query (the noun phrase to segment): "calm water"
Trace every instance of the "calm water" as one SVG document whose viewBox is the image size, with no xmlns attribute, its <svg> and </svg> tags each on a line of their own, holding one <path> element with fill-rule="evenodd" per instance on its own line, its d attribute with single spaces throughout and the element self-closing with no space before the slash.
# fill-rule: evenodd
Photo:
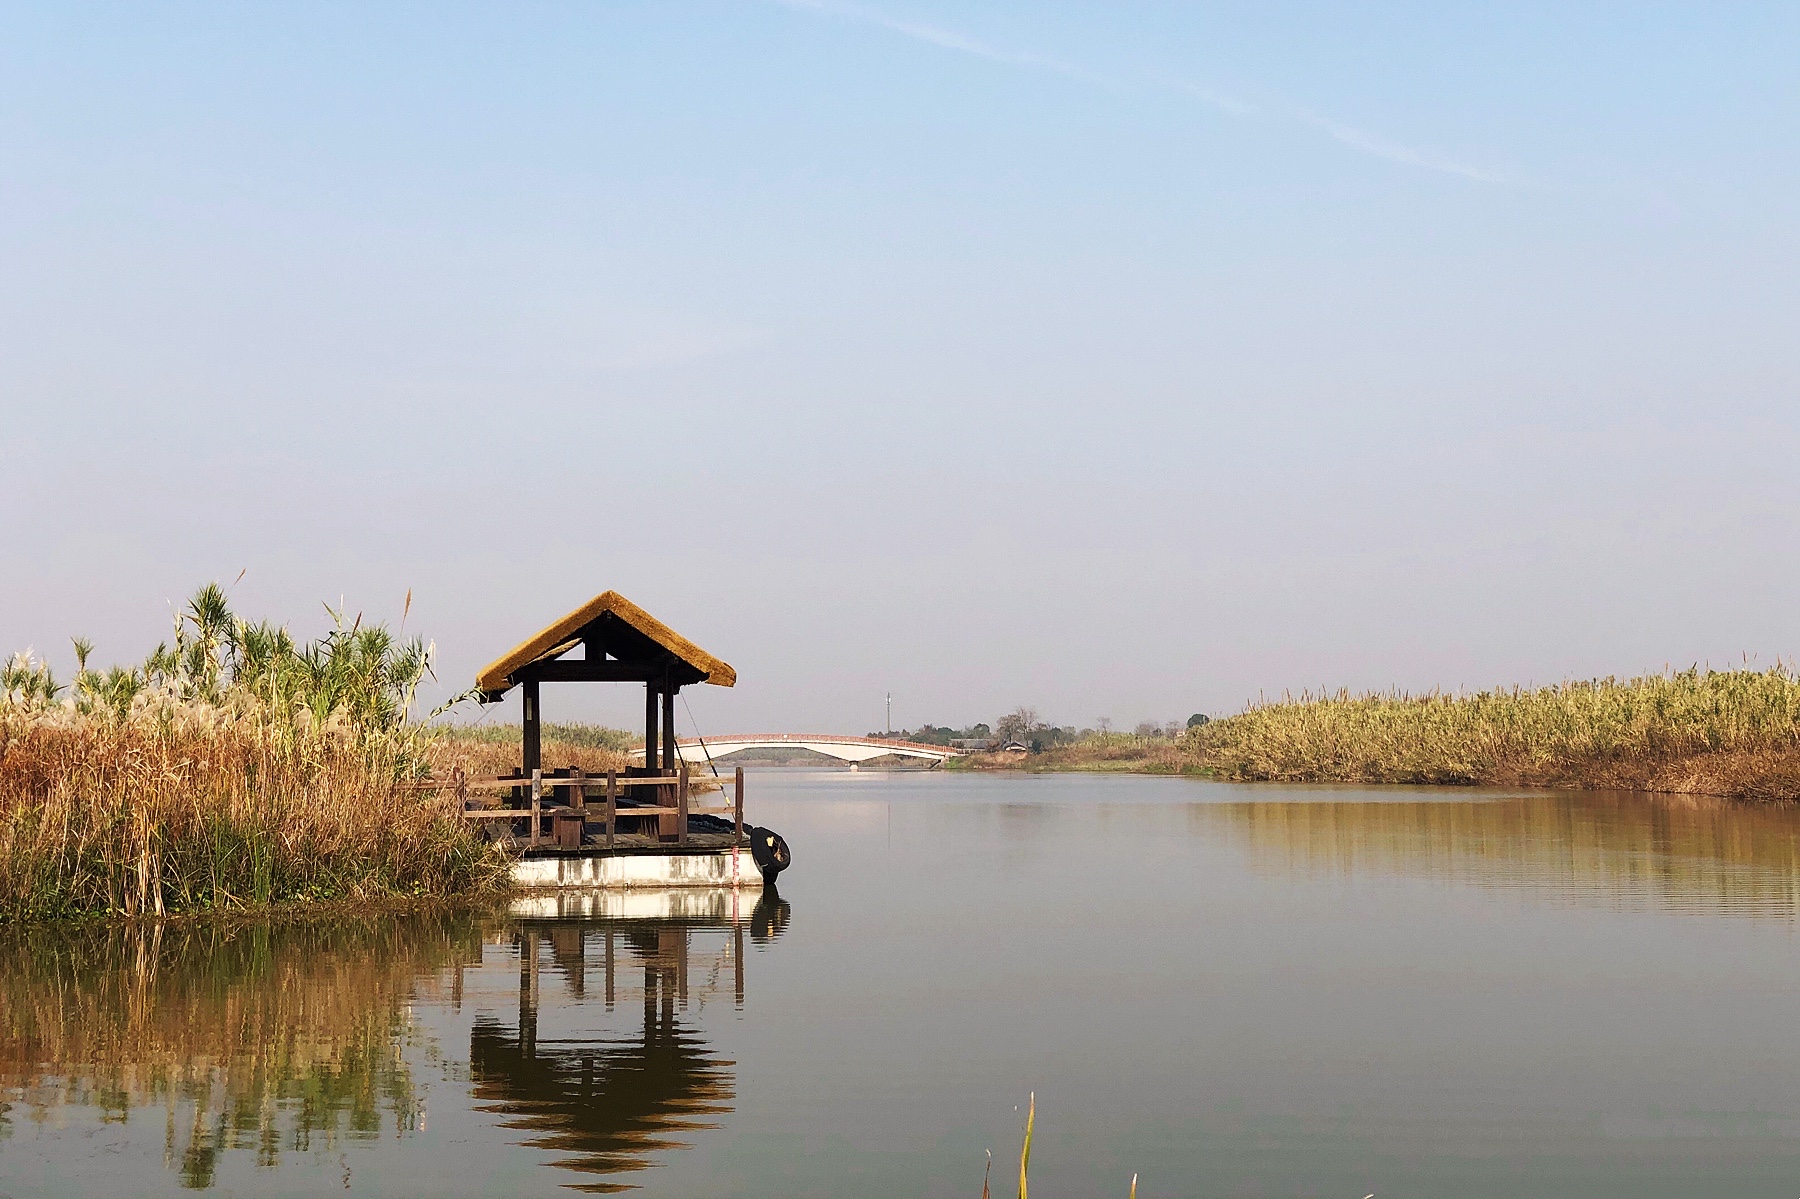
<svg viewBox="0 0 1800 1199">
<path fill-rule="evenodd" d="M 574 910 L 126 935 L 114 931 L 0 943 L 0 1194 L 505 1195 L 629 1189 L 665 1196 L 978 1196 L 987 1148 L 1007 1194 L 1027 1092 L 1039 1099 L 1032 1182 L 1039 1197 L 1121 1195 L 1137 1171 L 1143 1196 L 1772 1196 L 1800 1195 L 1800 816 L 1626 796 L 1249 788 L 1164 779 L 767 772 L 752 776 L 752 815 L 786 833 L 796 857 L 779 896 L 692 895 L 677 910 L 646 896 L 603 913 Z"/>
</svg>

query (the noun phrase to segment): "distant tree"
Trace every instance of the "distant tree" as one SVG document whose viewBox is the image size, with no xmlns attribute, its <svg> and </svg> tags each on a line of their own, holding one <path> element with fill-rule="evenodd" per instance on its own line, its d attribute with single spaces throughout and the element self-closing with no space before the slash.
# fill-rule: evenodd
<svg viewBox="0 0 1800 1199">
<path fill-rule="evenodd" d="M 1142 738 L 1149 738 L 1160 737 L 1162 733 L 1160 725 L 1153 721 L 1143 721 L 1138 724 L 1134 731 L 1135 735 Z"/>
<path fill-rule="evenodd" d="M 995 728 L 998 735 L 1003 741 L 1013 741 L 1026 742 L 1033 730 L 1038 727 L 1038 717 L 1035 710 L 1027 707 L 1020 707 L 1013 712 L 1001 717 L 996 723 Z"/>
<path fill-rule="evenodd" d="M 1186 723 L 1186 727 L 1190 729 L 1205 725 L 1209 722 L 1209 718 L 1206 714 L 1196 713 L 1189 717 Z"/>
</svg>

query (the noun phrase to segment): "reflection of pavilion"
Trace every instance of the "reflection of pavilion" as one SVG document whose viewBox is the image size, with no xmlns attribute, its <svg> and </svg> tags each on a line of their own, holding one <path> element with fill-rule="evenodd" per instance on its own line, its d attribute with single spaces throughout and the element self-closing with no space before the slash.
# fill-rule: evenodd
<svg viewBox="0 0 1800 1199">
<path fill-rule="evenodd" d="M 652 1152 L 681 1147 L 680 1133 L 712 1126 L 709 1118 L 731 1110 L 734 1063 L 719 1058 L 684 1017 L 691 998 L 703 999 L 730 986 L 735 1007 L 744 1005 L 744 941 L 769 942 L 785 928 L 789 906 L 770 889 L 750 906 L 733 891 L 569 894 L 521 902 L 508 927 L 520 956 L 518 1023 L 511 1033 L 491 1017 L 477 1017 L 471 1032 L 470 1064 L 476 1097 L 508 1127 L 533 1134 L 523 1143 L 562 1154 L 558 1165 L 594 1177 L 572 1189 L 609 1193 L 629 1186 L 604 1176 L 645 1168 Z M 545 954 L 576 1004 L 600 998 L 606 1012 L 641 999 L 641 1032 L 542 1037 L 539 1030 Z"/>
</svg>

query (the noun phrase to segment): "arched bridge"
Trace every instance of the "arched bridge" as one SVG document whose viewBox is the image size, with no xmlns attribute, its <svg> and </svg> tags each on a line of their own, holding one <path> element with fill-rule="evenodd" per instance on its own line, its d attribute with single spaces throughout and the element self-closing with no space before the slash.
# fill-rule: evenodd
<svg viewBox="0 0 1800 1199">
<path fill-rule="evenodd" d="M 698 764 L 738 751 L 752 749 L 801 748 L 844 761 L 858 763 L 889 755 L 927 760 L 936 765 L 961 752 L 948 747 L 888 739 L 815 734 L 738 734 L 708 737 L 703 740 L 683 740 L 678 742 L 678 750 L 684 762 Z M 634 756 L 642 756 L 643 749 L 632 750 Z"/>
</svg>

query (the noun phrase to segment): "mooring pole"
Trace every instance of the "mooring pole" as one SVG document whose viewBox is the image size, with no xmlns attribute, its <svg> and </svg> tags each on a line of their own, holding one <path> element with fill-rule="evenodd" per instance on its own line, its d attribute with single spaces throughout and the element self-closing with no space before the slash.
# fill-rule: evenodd
<svg viewBox="0 0 1800 1199">
<path fill-rule="evenodd" d="M 688 839 L 688 819 L 690 788 L 688 765 L 684 762 L 680 765 L 677 804 L 677 844 L 686 846 Z"/>
<path fill-rule="evenodd" d="M 744 834 L 744 782 L 745 774 L 744 769 L 741 765 L 736 767 L 734 783 L 735 801 L 734 800 L 736 832 L 737 840 L 741 842 Z"/>
</svg>

